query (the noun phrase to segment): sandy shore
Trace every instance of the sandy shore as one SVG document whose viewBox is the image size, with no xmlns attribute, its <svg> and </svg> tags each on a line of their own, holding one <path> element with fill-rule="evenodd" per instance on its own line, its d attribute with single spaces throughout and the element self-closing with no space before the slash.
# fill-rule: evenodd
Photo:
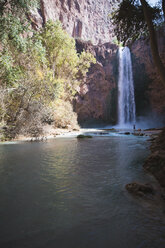
<svg viewBox="0 0 165 248">
<path fill-rule="evenodd" d="M 104 135 L 111 136 L 112 134 L 121 135 L 125 135 L 129 133 L 130 135 L 143 136 L 155 137 L 156 136 L 161 132 L 161 129 L 157 129 L 139 130 L 134 130 L 136 131 L 130 130 L 125 130 L 110 128 L 112 129 L 100 128 L 88 128 L 70 129 L 55 128 L 52 126 L 48 125 L 43 127 L 43 133 L 41 136 L 35 137 L 28 136 L 24 135 L 19 135 L 14 139 L 9 142 L 26 141 L 43 141 L 56 138 L 65 137 L 78 137 L 76 136 L 81 134 L 85 135 L 100 136 L 106 136 Z"/>
<path fill-rule="evenodd" d="M 82 133 L 81 129 L 77 130 L 67 129 L 55 128 L 52 126 L 44 126 L 43 129 L 43 133 L 42 135 L 37 137 L 32 137 L 23 135 L 19 135 L 13 140 L 16 141 L 38 141 L 36 140 L 43 141 L 49 139 L 53 139 L 59 137 L 68 137 L 73 136 L 73 137 L 78 135 Z"/>
</svg>

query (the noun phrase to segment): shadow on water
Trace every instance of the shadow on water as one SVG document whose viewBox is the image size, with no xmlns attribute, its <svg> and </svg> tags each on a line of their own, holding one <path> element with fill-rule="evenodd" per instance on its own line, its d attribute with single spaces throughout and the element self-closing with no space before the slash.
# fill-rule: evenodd
<svg viewBox="0 0 165 248">
<path fill-rule="evenodd" d="M 63 248 L 98 248 L 102 247 L 121 248 L 136 248 L 140 247 L 149 248 L 163 248 L 165 240 L 165 219 L 160 208 L 156 205 L 131 197 L 125 190 L 124 185 L 132 181 L 151 182 L 155 182 L 153 178 L 143 172 L 142 164 L 148 153 L 148 147 L 144 138 L 129 136 L 112 136 L 110 137 L 94 137 L 90 139 L 77 140 L 76 138 L 58 139 L 43 143 L 27 143 L 4 146 L 0 146 L 0 197 L 1 201 L 0 208 L 0 214 L 1 218 L 0 225 L 0 240 L 1 247 L 10 248 L 31 248 L 52 248 L 56 247 Z"/>
</svg>

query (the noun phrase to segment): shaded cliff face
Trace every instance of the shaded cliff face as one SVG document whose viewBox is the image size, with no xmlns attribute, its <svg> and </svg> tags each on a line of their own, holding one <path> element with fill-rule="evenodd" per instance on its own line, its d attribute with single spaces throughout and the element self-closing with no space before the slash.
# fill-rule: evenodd
<svg viewBox="0 0 165 248">
<path fill-rule="evenodd" d="M 91 119 L 107 121 L 107 122 L 115 124 L 117 120 L 117 89 L 118 69 L 117 46 L 111 44 L 111 42 L 113 35 L 108 17 L 109 14 L 116 1 L 114 0 L 41 0 L 41 9 L 32 13 L 30 18 L 33 22 L 34 28 L 39 28 L 47 21 L 50 19 L 55 20 L 60 20 L 68 33 L 77 39 L 77 49 L 79 53 L 84 49 L 90 51 L 97 58 L 97 63 L 91 66 L 85 82 L 81 85 L 74 104 L 75 111 L 77 112 L 79 121 L 82 122 Z M 165 89 L 161 84 L 154 65 L 150 49 L 149 41 L 140 39 L 142 40 L 134 42 L 131 47 L 135 88 L 135 92 L 136 110 L 137 116 L 145 116 L 149 113 L 154 112 L 165 116 Z M 165 30 L 163 27 L 158 33 L 158 37 L 160 53 L 165 64 Z"/>
<path fill-rule="evenodd" d="M 150 47 L 149 40 L 144 40 L 140 39 L 142 40 L 137 41 L 132 44 L 131 48 L 133 63 L 133 71 L 135 87 L 135 96 L 137 112 L 137 115 L 144 115 L 149 112 L 157 113 L 165 116 L 165 89 L 161 82 L 153 61 Z M 165 65 L 165 27 L 163 27 L 157 32 L 157 36 L 159 51 L 163 62 Z"/>
<path fill-rule="evenodd" d="M 33 21 L 33 25 L 37 27 L 41 26 L 50 19 L 55 21 L 56 20 L 60 20 L 63 25 L 65 30 L 72 36 L 76 38 L 77 37 L 81 38 L 86 41 L 90 40 L 94 44 L 109 42 L 112 38 L 113 34 L 108 15 L 110 14 L 112 7 L 112 2 L 114 7 L 115 0 L 41 0 L 41 10 L 31 13 L 31 18 Z"/>
<path fill-rule="evenodd" d="M 41 0 L 41 9 L 31 13 L 30 17 L 33 23 L 33 27 L 37 29 L 44 25 L 49 19 L 54 20 L 60 20 L 62 23 L 65 30 L 76 39 L 78 53 L 84 49 L 91 52 L 96 57 L 97 61 L 96 65 L 92 65 L 87 75 L 86 80 L 81 86 L 75 100 L 74 107 L 78 115 L 79 122 L 81 122 L 92 119 L 97 120 L 107 121 L 112 123 L 116 123 L 117 101 L 117 86 L 114 74 L 118 66 L 115 67 L 115 63 L 118 63 L 116 55 L 117 46 L 109 43 L 112 39 L 113 35 L 108 15 L 111 13 L 112 4 L 114 8 L 115 0 Z"/>
<path fill-rule="evenodd" d="M 117 97 L 118 69 L 118 58 L 117 54 L 118 47 L 110 43 L 106 43 L 102 45 L 93 46 L 90 42 L 82 42 L 81 40 L 77 40 L 77 49 L 79 53 L 84 49 L 90 51 L 97 58 L 97 63 L 91 67 L 88 74 L 85 82 L 81 86 L 76 98 L 75 106 L 75 111 L 77 112 L 80 123 L 86 120 L 92 119 L 105 121 L 114 125 L 117 121 Z M 136 113 L 137 117 L 142 116 L 149 118 L 164 116 L 165 118 L 165 89 L 161 82 L 158 74 L 157 74 L 155 66 L 153 62 L 150 47 L 149 40 L 142 40 L 134 42 L 131 46 L 133 70 L 135 89 Z M 159 50 L 162 60 L 165 65 L 165 29 L 163 28 L 157 33 L 158 37 L 158 42 Z M 159 123 L 161 119 L 157 119 Z"/>
<path fill-rule="evenodd" d="M 89 51 L 95 56 L 97 60 L 96 64 L 92 65 L 83 84 L 80 87 L 74 103 L 74 108 L 78 115 L 78 119 L 81 124 L 86 121 L 95 120 L 105 121 L 106 122 L 115 124 L 117 116 L 117 80 L 116 80 L 118 73 L 118 69 L 117 46 L 110 43 L 106 43 L 102 45 L 94 46 L 90 43 L 83 42 L 77 39 L 76 43 L 78 52 L 80 52 L 84 49 Z"/>
</svg>

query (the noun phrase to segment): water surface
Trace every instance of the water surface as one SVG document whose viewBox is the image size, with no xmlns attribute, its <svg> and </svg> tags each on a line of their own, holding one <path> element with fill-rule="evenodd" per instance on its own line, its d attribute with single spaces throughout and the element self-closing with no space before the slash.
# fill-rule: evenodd
<svg viewBox="0 0 165 248">
<path fill-rule="evenodd" d="M 58 139 L 43 143 L 27 143 L 0 145 L 0 231 L 0 247 L 13 248 L 97 248 L 163 248 L 165 244 L 165 221 L 161 207 L 156 204 L 134 198 L 125 191 L 125 184 L 134 181 L 146 182 L 155 180 L 152 177 L 144 173 L 142 166 L 144 160 L 148 154 L 148 145 L 144 137 L 122 136 L 113 136 L 109 137 L 96 137 L 89 139 L 77 140 L 76 138 Z"/>
</svg>

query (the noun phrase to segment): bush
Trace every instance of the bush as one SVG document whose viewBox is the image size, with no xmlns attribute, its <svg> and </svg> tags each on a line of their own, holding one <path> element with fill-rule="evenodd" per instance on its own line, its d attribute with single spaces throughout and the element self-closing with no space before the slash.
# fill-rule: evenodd
<svg viewBox="0 0 165 248">
<path fill-rule="evenodd" d="M 77 129 L 79 128 L 77 120 L 77 115 L 74 111 L 73 113 L 73 108 L 70 102 L 61 100 L 58 100 L 55 104 L 54 119 L 55 123 L 55 127 L 60 128 L 66 128 Z"/>
<path fill-rule="evenodd" d="M 32 31 L 31 36 L 27 34 L 25 39 L 24 36 L 26 22 L 21 22 L 21 19 L 15 17 L 16 13 L 12 17 L 12 8 L 11 13 L 1 14 L 5 24 L 0 26 L 0 34 L 3 33 L 5 35 L 0 36 L 1 49 L 0 50 L 0 82 L 2 90 L 0 93 L 0 107 L 0 122 L 8 126 L 6 133 L 9 137 L 13 138 L 18 134 L 29 134 L 35 137 L 42 134 L 42 127 L 45 123 L 50 124 L 54 121 L 55 127 L 68 128 L 78 128 L 77 119 L 77 115 L 73 111 L 71 103 L 77 91 L 78 87 L 86 75 L 91 63 L 95 62 L 94 56 L 84 51 L 80 54 L 76 53 L 75 40 L 64 31 L 60 22 L 56 22 L 48 21 L 40 31 Z M 29 1 L 25 1 L 27 6 Z M 14 1 L 10 0 L 11 4 Z"/>
</svg>

